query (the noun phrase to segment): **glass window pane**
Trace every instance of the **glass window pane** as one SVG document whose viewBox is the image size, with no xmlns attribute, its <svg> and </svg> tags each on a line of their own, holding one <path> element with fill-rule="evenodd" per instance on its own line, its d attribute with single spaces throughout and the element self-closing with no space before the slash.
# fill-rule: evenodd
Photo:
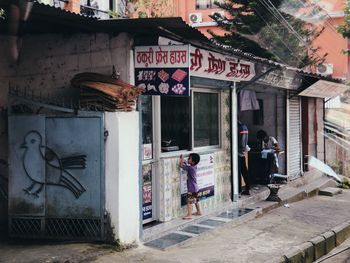
<svg viewBox="0 0 350 263">
<path fill-rule="evenodd" d="M 165 97 L 161 97 L 161 132 L 162 148 L 162 152 L 171 151 L 182 150 L 186 150 L 190 148 L 190 116 L 189 101 L 189 97 Z"/>
<path fill-rule="evenodd" d="M 211 8 L 211 0 L 196 0 L 196 9 L 204 9 Z"/>
<path fill-rule="evenodd" d="M 142 133 L 143 155 L 143 160 L 152 159 L 153 154 L 153 126 L 152 115 L 153 117 L 152 110 L 152 96 L 141 96 L 141 100 L 142 120 Z"/>
<path fill-rule="evenodd" d="M 219 145 L 219 112 L 218 93 L 214 93 L 194 92 L 194 98 L 193 96 L 194 106 L 194 147 L 201 147 L 206 146 Z"/>
</svg>

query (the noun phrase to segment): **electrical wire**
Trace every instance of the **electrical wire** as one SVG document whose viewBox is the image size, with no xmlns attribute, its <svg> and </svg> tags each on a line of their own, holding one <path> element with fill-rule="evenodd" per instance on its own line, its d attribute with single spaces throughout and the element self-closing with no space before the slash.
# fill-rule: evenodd
<svg viewBox="0 0 350 263">
<path fill-rule="evenodd" d="M 312 48 L 309 45 L 303 38 L 294 28 L 284 17 L 280 12 L 273 4 L 270 0 L 266 0 L 270 3 L 265 2 L 267 1 L 265 0 L 260 0 L 260 1 L 263 5 L 273 16 L 277 18 L 278 22 L 279 22 L 292 32 L 297 38 L 300 42 L 304 43 L 304 46 L 308 49 L 314 54 L 322 60 L 324 59 Z"/>
<path fill-rule="evenodd" d="M 312 0 L 310 3 L 311 7 L 317 7 L 325 11 L 326 16 L 327 16 L 334 22 L 333 18 L 330 16 L 326 10 L 316 3 L 315 4 Z M 323 22 L 329 26 L 329 27 L 334 33 L 339 34 L 334 26 L 330 23 L 328 19 L 325 19 Z M 301 4 L 304 8 L 308 8 L 310 6 L 306 6 L 306 4 L 301 0 L 296 0 L 301 3 Z M 314 8 L 312 8 L 311 14 L 314 15 L 318 15 Z"/>
<path fill-rule="evenodd" d="M 291 55 L 296 58 L 299 62 L 303 63 L 303 62 L 298 56 L 294 55 L 294 52 L 280 36 L 272 27 L 265 19 L 260 12 L 259 10 L 254 7 L 253 8 L 257 14 L 267 26 L 271 31 L 273 31 L 282 44 L 289 50 Z M 278 57 L 273 51 L 269 51 L 272 53 Z M 279 60 L 283 61 L 285 63 L 287 62 L 281 59 Z"/>
</svg>

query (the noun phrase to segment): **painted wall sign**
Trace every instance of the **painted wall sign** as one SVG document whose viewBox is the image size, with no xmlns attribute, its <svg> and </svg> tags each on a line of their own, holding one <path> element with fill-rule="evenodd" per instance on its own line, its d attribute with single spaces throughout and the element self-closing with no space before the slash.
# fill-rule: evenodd
<svg viewBox="0 0 350 263">
<path fill-rule="evenodd" d="M 190 51 L 190 72 L 191 76 L 195 76 L 207 78 L 214 79 L 229 81 L 249 81 L 255 76 L 255 72 L 254 63 L 242 60 L 238 58 L 217 53 L 197 48 L 191 46 Z"/>
<path fill-rule="evenodd" d="M 201 155 L 201 159 L 198 165 L 197 170 L 197 182 L 199 189 L 198 198 L 199 200 L 207 198 L 214 195 L 215 178 L 214 175 L 214 154 L 207 154 L 205 155 Z M 181 206 L 186 205 L 187 184 L 186 183 L 187 177 L 187 173 L 183 170 L 181 170 Z"/>
<path fill-rule="evenodd" d="M 141 46 L 135 47 L 135 84 L 145 89 L 144 95 L 158 95 L 189 96 L 190 84 L 190 75 L 200 77 L 219 80 L 230 81 L 250 81 L 255 75 L 255 64 L 235 57 L 225 55 L 186 45 L 172 45 L 170 46 Z"/>
<path fill-rule="evenodd" d="M 297 73 L 289 73 L 287 76 L 287 73 L 283 71 L 277 71 L 277 70 L 269 73 L 260 78 L 256 81 L 256 83 L 263 84 L 286 89 L 298 89 L 300 86 L 302 82 L 302 78 L 298 76 L 297 77 Z"/>
<path fill-rule="evenodd" d="M 189 45 L 175 45 L 173 46 L 141 46 L 135 48 L 135 85 L 144 88 L 144 95 L 160 95 L 183 96 L 189 96 L 190 92 L 189 91 L 190 87 L 189 80 Z"/>
</svg>

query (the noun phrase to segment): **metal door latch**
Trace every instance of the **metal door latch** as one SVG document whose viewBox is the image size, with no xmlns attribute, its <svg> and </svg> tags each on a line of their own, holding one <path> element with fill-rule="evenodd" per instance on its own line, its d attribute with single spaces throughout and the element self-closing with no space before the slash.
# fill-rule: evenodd
<svg viewBox="0 0 350 263">
<path fill-rule="evenodd" d="M 104 139 L 106 142 L 108 135 L 109 137 L 109 131 L 108 130 L 104 130 Z"/>
</svg>

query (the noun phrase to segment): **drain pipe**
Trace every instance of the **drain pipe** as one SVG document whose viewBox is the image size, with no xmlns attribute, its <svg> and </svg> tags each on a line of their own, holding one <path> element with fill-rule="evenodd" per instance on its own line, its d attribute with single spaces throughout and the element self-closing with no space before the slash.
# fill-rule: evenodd
<svg viewBox="0 0 350 263">
<path fill-rule="evenodd" d="M 233 84 L 230 88 L 231 94 L 230 93 L 231 101 L 230 105 L 231 111 L 231 116 L 230 120 L 231 120 L 230 126 L 231 130 L 231 182 L 232 196 L 231 198 L 233 202 L 238 202 L 239 195 L 238 190 L 239 192 L 238 185 L 238 156 L 237 152 L 238 146 L 237 125 L 237 93 L 236 82 L 233 82 Z"/>
</svg>

